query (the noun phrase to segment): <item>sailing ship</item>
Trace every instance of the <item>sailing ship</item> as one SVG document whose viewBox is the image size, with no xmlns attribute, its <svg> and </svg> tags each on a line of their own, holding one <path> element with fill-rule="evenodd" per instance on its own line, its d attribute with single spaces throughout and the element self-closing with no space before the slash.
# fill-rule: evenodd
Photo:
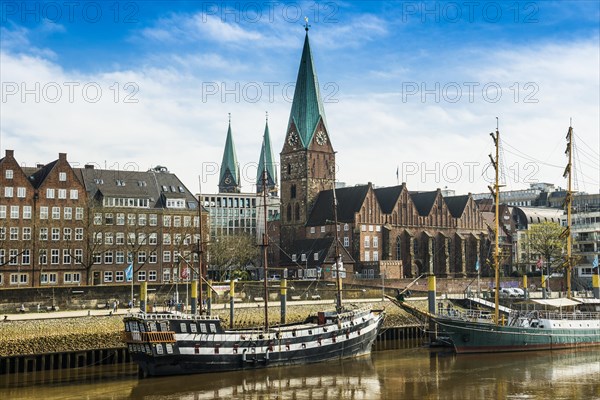
<svg viewBox="0 0 600 400">
<path fill-rule="evenodd" d="M 530 350 L 548 350 L 596 346 L 600 346 L 600 311 L 586 308 L 589 302 L 584 299 L 571 299 L 571 273 L 572 267 L 570 226 L 571 222 L 572 181 L 571 177 L 573 128 L 569 127 L 567 135 L 567 148 L 566 153 L 569 159 L 564 175 L 568 180 L 568 189 L 566 198 L 567 226 L 563 234 L 567 239 L 566 271 L 567 289 L 567 298 L 530 300 L 530 303 L 545 306 L 544 310 L 519 311 L 507 309 L 500 318 L 499 291 L 495 291 L 494 313 L 492 318 L 487 319 L 472 315 L 455 312 L 447 315 L 436 315 L 424 312 L 404 302 L 402 298 L 391 299 L 398 305 L 413 314 L 419 314 L 433 320 L 457 353 L 504 352 Z M 491 133 L 496 149 L 495 157 L 490 156 L 495 172 L 495 186 L 490 188 L 495 198 L 494 256 L 495 278 L 495 287 L 499 288 L 499 158 L 500 134 L 497 127 L 495 134 Z"/>
<path fill-rule="evenodd" d="M 384 318 L 384 311 L 374 311 L 368 308 L 345 309 L 342 304 L 341 275 L 343 269 L 338 248 L 339 239 L 335 228 L 335 259 L 332 269 L 336 272 L 337 294 L 335 311 L 320 312 L 301 323 L 270 326 L 268 321 L 267 248 L 269 244 L 266 227 L 267 221 L 267 189 L 265 168 L 263 183 L 263 207 L 265 226 L 262 236 L 265 325 L 261 328 L 249 330 L 224 329 L 218 317 L 202 313 L 202 295 L 200 295 L 200 313 L 195 314 L 171 313 L 147 313 L 143 311 L 124 317 L 124 340 L 128 347 L 132 360 L 138 364 L 141 377 L 201 373 L 261 368 L 313 363 L 359 356 L 369 354 Z M 205 283 L 202 262 L 202 242 L 198 241 L 199 279 Z M 337 204 L 334 187 L 334 221 L 337 226 Z M 202 223 L 200 218 L 200 238 L 202 238 Z"/>
</svg>

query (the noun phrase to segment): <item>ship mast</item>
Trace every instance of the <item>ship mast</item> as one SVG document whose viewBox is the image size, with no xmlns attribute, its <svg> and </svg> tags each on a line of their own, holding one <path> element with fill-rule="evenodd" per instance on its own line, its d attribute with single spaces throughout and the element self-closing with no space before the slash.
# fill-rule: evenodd
<svg viewBox="0 0 600 400">
<path fill-rule="evenodd" d="M 197 309 L 199 310 L 199 314 L 202 315 L 203 311 L 203 281 L 204 279 L 202 259 L 203 255 L 203 243 L 202 214 L 202 198 L 201 181 L 201 177 L 199 177 L 199 188 L 200 192 L 198 198 L 198 202 L 199 234 L 199 238 L 197 243 L 198 249 L 197 248 L 198 258 L 198 264 L 199 286 L 198 304 Z"/>
<path fill-rule="evenodd" d="M 263 262 L 263 273 L 264 277 L 263 282 L 264 312 L 264 323 L 265 331 L 268 331 L 269 327 L 268 312 L 268 301 L 269 297 L 267 281 L 268 274 L 267 255 L 268 246 L 267 223 L 267 185 L 268 181 L 267 177 L 266 150 L 265 141 L 263 141 L 263 174 L 262 178 L 263 200 L 264 232 L 263 230 L 261 243 Z M 268 113 L 267 115 L 267 121 L 268 119 Z"/>
<path fill-rule="evenodd" d="M 572 253 L 571 221 L 572 195 L 572 155 L 573 133 L 572 126 L 569 126 L 568 132 L 566 136 L 567 142 L 567 147 L 565 152 L 568 157 L 568 162 L 563 177 L 567 177 L 568 187 L 565 200 L 565 207 L 567 214 L 567 226 L 565 230 L 567 237 L 566 274 L 567 286 L 567 298 L 571 299 L 571 283 L 572 261 Z"/>
<path fill-rule="evenodd" d="M 333 210 L 335 227 L 334 228 L 334 233 L 335 237 L 334 242 L 334 246 L 335 256 L 334 254 L 336 277 L 336 288 L 337 292 L 336 299 L 336 309 L 338 313 L 342 311 L 342 284 L 341 273 L 340 268 L 341 256 L 338 245 L 339 241 L 338 226 L 337 209 L 337 201 L 335 187 L 335 177 L 334 177 L 332 190 L 333 192 Z"/>
<path fill-rule="evenodd" d="M 497 120 L 497 127 L 495 132 L 490 133 L 490 135 L 494 141 L 495 145 L 495 158 L 489 155 L 490 158 L 495 170 L 495 182 L 493 187 L 489 186 L 488 187 L 491 191 L 494 197 L 495 208 L 494 229 L 494 259 L 495 281 L 495 298 L 494 296 L 495 305 L 494 320 L 496 324 L 499 324 L 499 286 L 500 288 L 499 279 L 499 194 L 500 190 L 499 179 L 499 157 L 500 135 L 498 127 L 498 117 Z"/>
</svg>

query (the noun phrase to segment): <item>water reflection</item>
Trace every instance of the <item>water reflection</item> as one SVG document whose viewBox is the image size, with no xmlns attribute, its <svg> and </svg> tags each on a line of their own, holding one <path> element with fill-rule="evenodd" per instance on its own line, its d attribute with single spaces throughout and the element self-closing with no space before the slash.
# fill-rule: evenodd
<svg viewBox="0 0 600 400">
<path fill-rule="evenodd" d="M 439 398 L 448 399 L 600 399 L 600 351 L 593 349 L 577 351 L 538 352 L 456 356 L 450 353 L 434 352 L 419 347 L 401 348 L 407 344 L 402 342 L 396 349 L 374 352 L 372 357 L 303 366 L 236 372 L 137 380 L 134 366 L 101 367 L 0 377 L 0 399 L 116 399 L 199 399 L 435 399 Z"/>
</svg>

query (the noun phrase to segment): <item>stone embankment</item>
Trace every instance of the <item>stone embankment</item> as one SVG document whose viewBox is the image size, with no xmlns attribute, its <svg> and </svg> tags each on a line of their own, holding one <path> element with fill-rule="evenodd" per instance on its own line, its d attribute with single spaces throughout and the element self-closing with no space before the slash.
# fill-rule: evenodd
<svg viewBox="0 0 600 400">
<path fill-rule="evenodd" d="M 23 355 L 52 353 L 124 347 L 121 337 L 121 332 L 123 328 L 122 315 L 107 315 L 64 318 L 49 318 L 22 320 L 8 320 L 0 323 L 0 357 Z M 366 307 L 370 306 L 376 309 L 385 309 L 387 315 L 384 326 L 391 327 L 415 325 L 419 322 L 389 302 L 374 302 L 359 304 Z M 259 306 L 250 308 L 235 308 L 234 327 L 245 328 L 260 326 L 264 316 L 264 309 Z M 309 315 L 325 309 L 334 309 L 330 304 L 326 308 L 321 304 L 310 304 L 306 305 L 287 305 L 287 323 L 301 322 Z M 213 310 L 213 314 L 219 315 L 223 321 L 224 328 L 229 326 L 229 309 L 218 308 Z M 271 325 L 277 324 L 280 319 L 280 307 L 269 307 L 269 320 Z"/>
</svg>

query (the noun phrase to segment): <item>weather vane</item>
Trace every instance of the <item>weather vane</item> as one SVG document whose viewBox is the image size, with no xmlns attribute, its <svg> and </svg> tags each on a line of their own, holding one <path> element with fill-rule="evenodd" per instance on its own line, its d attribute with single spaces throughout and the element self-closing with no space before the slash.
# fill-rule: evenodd
<svg viewBox="0 0 600 400">
<path fill-rule="evenodd" d="M 311 26 L 311 25 L 308 24 L 308 17 L 306 16 L 304 17 L 305 23 L 305 31 L 308 31 Z"/>
</svg>

